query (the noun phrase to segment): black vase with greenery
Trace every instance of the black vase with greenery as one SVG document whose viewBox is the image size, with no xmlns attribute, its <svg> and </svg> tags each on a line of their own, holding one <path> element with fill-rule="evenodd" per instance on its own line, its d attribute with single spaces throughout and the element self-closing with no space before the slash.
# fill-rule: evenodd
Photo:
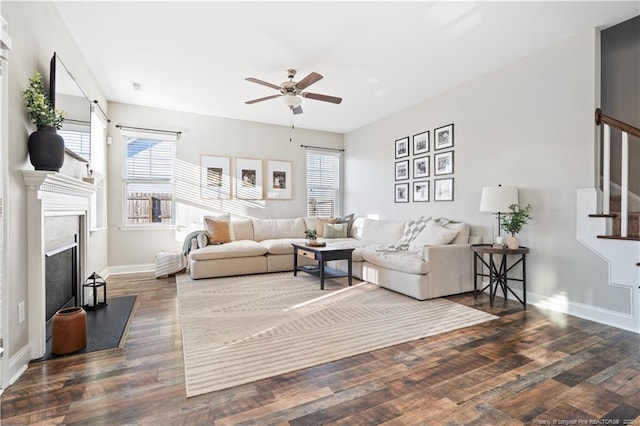
<svg viewBox="0 0 640 426">
<path fill-rule="evenodd" d="M 35 170 L 54 171 L 58 172 L 64 163 L 64 138 L 57 133 L 56 128 L 49 126 L 41 126 L 29 136 L 28 145 L 28 149 L 30 161 Z"/>
<path fill-rule="evenodd" d="M 37 71 L 34 77 L 30 78 L 30 82 L 29 86 L 23 93 L 25 104 L 33 123 L 37 125 L 38 130 L 30 135 L 28 143 L 28 150 L 31 164 L 34 166 L 35 170 L 59 171 L 63 164 L 64 160 L 64 139 L 57 133 L 57 129 L 60 129 L 64 120 L 64 112 L 54 109 L 45 93 L 42 75 Z"/>
</svg>

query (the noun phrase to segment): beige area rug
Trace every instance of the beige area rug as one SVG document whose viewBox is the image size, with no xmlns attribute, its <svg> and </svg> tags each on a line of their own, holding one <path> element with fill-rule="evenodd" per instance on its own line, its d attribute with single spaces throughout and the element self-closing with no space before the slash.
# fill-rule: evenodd
<svg viewBox="0 0 640 426">
<path fill-rule="evenodd" d="M 199 280 L 191 280 L 187 274 L 176 275 L 181 321 L 187 397 L 194 396 L 239 385 L 336 360 L 393 345 L 477 324 L 498 317 L 443 299 L 418 301 L 372 284 L 355 280 L 352 287 L 347 286 L 346 279 L 325 281 L 325 291 L 319 290 L 319 280 L 303 273 L 294 278 L 291 272 Z"/>
</svg>

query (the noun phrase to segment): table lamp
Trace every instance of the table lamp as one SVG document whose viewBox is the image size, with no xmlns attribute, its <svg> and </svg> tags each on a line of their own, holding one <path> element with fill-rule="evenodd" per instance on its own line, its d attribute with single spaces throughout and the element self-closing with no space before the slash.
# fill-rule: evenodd
<svg viewBox="0 0 640 426">
<path fill-rule="evenodd" d="M 501 214 L 510 212 L 509 206 L 513 204 L 518 204 L 518 189 L 515 187 L 510 187 L 500 185 L 496 186 L 483 187 L 482 191 L 480 207 L 480 212 L 490 212 L 496 214 L 497 226 L 497 235 L 495 229 L 496 224 L 494 222 L 494 230 L 495 242 L 498 244 L 502 244 L 502 238 L 500 235 L 500 218 Z"/>
</svg>

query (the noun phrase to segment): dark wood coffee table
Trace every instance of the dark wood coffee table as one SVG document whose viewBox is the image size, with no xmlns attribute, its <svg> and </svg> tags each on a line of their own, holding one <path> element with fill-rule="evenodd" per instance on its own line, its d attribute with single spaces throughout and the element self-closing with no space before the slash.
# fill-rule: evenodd
<svg viewBox="0 0 640 426">
<path fill-rule="evenodd" d="M 329 278 L 348 277 L 348 285 L 352 286 L 352 253 L 355 248 L 341 248 L 326 246 L 320 247 L 308 246 L 304 244 L 300 244 L 292 243 L 293 249 L 293 256 L 294 276 L 297 276 L 297 271 L 302 271 L 315 276 L 319 276 L 320 280 L 320 288 L 324 291 L 324 279 Z M 332 268 L 326 267 L 326 262 L 333 260 L 347 260 L 348 266 L 348 270 L 347 274 Z M 298 266 L 298 256 L 302 256 L 307 258 L 316 260 L 319 264 L 308 266 Z"/>
</svg>

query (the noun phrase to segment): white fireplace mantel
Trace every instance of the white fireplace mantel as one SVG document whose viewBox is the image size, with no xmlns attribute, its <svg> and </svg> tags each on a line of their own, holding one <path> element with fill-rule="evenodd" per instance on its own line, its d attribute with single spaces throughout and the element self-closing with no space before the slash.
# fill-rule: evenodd
<svg viewBox="0 0 640 426">
<path fill-rule="evenodd" d="M 29 341 L 32 360 L 42 357 L 46 351 L 46 306 L 45 277 L 45 216 L 75 215 L 79 216 L 80 232 L 78 246 L 80 277 L 84 276 L 86 269 L 88 230 L 88 217 L 90 206 L 90 198 L 95 192 L 95 187 L 79 179 L 55 172 L 24 170 L 22 171 L 27 191 L 27 216 L 28 272 L 27 276 L 28 288 L 28 299 Z"/>
</svg>

